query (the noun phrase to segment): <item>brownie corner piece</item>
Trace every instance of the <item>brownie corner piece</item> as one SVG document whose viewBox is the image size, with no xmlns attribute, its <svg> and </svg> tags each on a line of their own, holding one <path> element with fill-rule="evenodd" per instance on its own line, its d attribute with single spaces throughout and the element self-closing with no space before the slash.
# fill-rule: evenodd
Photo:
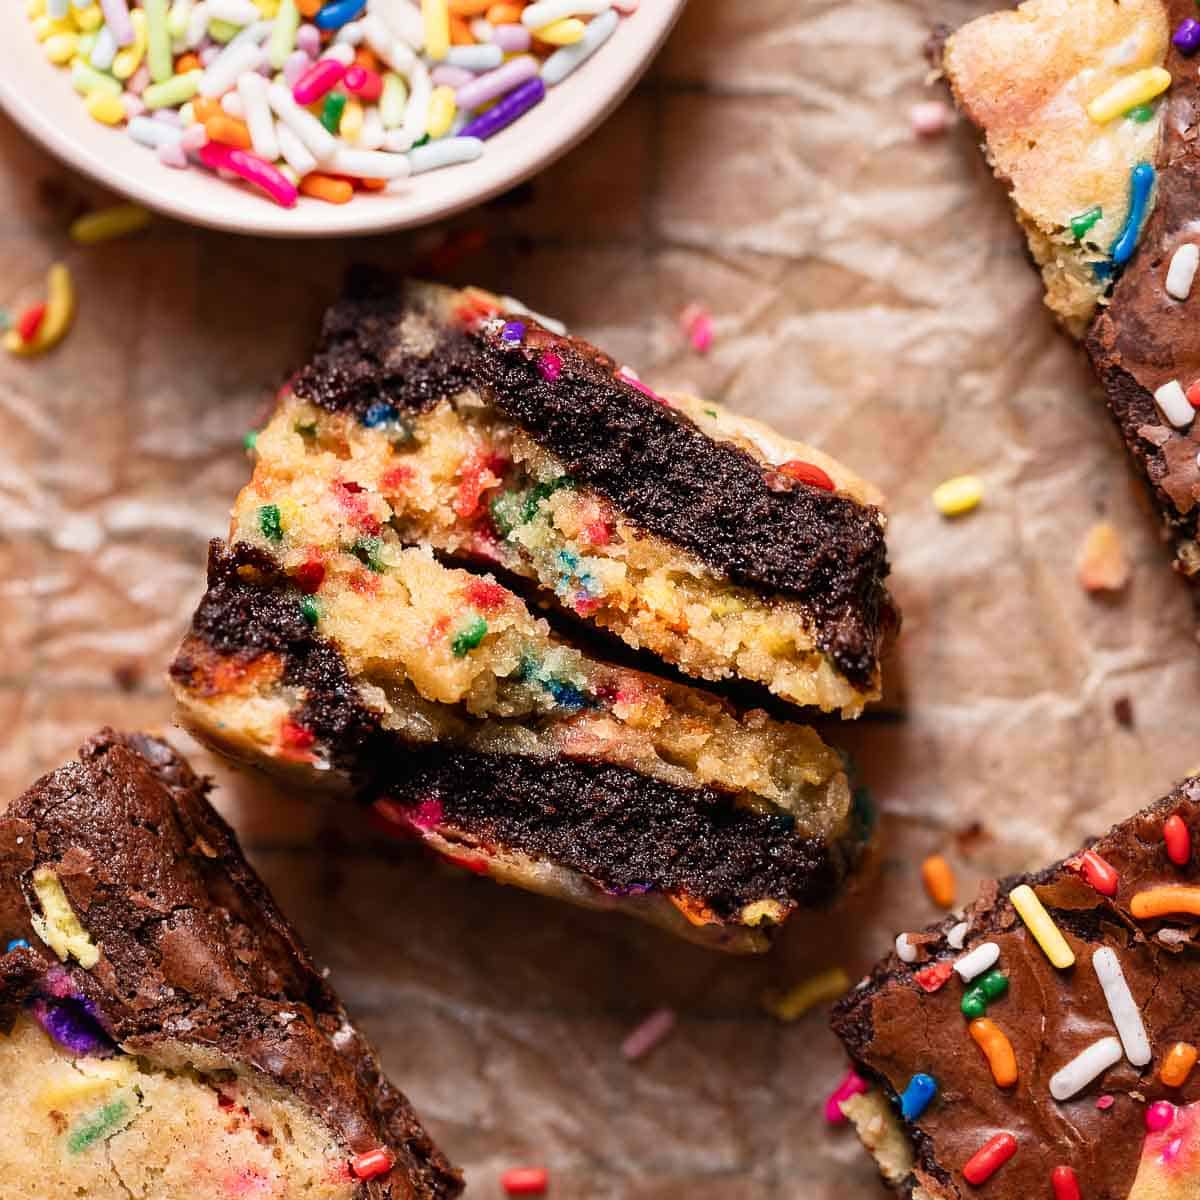
<svg viewBox="0 0 1200 1200">
<path fill-rule="evenodd" d="M 36 782 L 0 819 L 0 1093 L 5 1099 L 7 1137 L 0 1144 L 0 1171 L 6 1196 L 77 1195 L 145 1198 L 206 1200 L 246 1194 L 319 1197 L 323 1200 L 448 1200 L 461 1191 L 461 1178 L 431 1141 L 406 1100 L 384 1077 L 377 1057 L 313 964 L 296 934 L 244 857 L 234 835 L 206 798 L 208 787 L 166 743 L 149 735 L 103 731 L 83 745 L 78 758 Z"/>
</svg>

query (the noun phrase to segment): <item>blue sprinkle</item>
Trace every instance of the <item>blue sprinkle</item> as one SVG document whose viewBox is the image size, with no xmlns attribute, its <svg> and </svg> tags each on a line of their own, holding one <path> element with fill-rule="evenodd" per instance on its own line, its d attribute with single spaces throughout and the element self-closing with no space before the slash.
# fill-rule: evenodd
<svg viewBox="0 0 1200 1200">
<path fill-rule="evenodd" d="M 335 0 L 335 3 L 328 3 L 323 6 L 313 19 L 313 23 L 321 30 L 335 30 L 358 17 L 366 7 L 366 0 Z"/>
<path fill-rule="evenodd" d="M 901 1097 L 901 1113 L 905 1120 L 914 1120 L 920 1117 L 932 1101 L 937 1093 L 937 1084 L 933 1077 L 924 1073 L 917 1073 L 911 1079 Z"/>
<path fill-rule="evenodd" d="M 30 945 L 24 938 L 17 938 L 8 943 L 5 953 L 11 953 L 19 949 L 29 949 Z"/>
<path fill-rule="evenodd" d="M 526 332 L 526 324 L 520 321 L 513 321 L 505 324 L 501 332 L 501 338 L 506 342 L 516 344 L 522 341 Z"/>
<path fill-rule="evenodd" d="M 1132 170 L 1130 180 L 1131 192 L 1130 207 L 1124 226 L 1111 248 L 1111 258 L 1114 266 L 1119 267 L 1129 260 L 1136 248 L 1141 226 L 1155 178 L 1154 168 L 1148 163 L 1143 162 L 1136 165 Z"/>
<path fill-rule="evenodd" d="M 573 685 L 567 682 L 553 679 L 549 679 L 543 685 L 561 707 L 569 709 L 581 709 L 585 703 L 585 698 L 582 692 Z"/>
<path fill-rule="evenodd" d="M 563 569 L 573 571 L 579 562 L 578 556 L 565 550 L 561 550 L 558 554 L 558 560 Z"/>
<path fill-rule="evenodd" d="M 363 417 L 363 424 L 369 428 L 377 428 L 397 419 L 398 413 L 395 407 L 385 402 L 377 402 L 368 407 Z"/>
</svg>

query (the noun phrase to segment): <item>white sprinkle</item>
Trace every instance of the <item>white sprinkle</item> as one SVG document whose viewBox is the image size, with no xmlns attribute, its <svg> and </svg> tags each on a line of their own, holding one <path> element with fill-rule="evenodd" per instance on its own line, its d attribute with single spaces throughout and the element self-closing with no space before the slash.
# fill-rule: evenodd
<svg viewBox="0 0 1200 1200">
<path fill-rule="evenodd" d="M 1078 1093 L 1106 1070 L 1120 1061 L 1122 1054 L 1121 1042 L 1112 1036 L 1100 1039 L 1081 1052 L 1051 1077 L 1049 1087 L 1052 1097 L 1059 1101 L 1065 1101 Z"/>
<path fill-rule="evenodd" d="M 413 175 L 448 166 L 473 161 L 482 155 L 484 148 L 483 140 L 477 138 L 450 137 L 436 140 L 409 151 L 408 157 Z"/>
<path fill-rule="evenodd" d="M 402 75 L 407 76 L 412 69 L 416 59 L 415 53 L 407 43 L 394 36 L 391 31 L 379 17 L 368 15 L 359 22 L 366 42 L 373 51 L 392 69 Z"/>
<path fill-rule="evenodd" d="M 521 22 L 531 30 L 538 30 L 554 22 L 571 16 L 588 15 L 598 15 L 611 9 L 611 0 L 542 0 L 528 6 L 522 11 Z"/>
<path fill-rule="evenodd" d="M 1170 423 L 1180 429 L 1192 423 L 1196 411 L 1190 404 L 1182 387 L 1178 380 L 1171 380 L 1158 388 L 1153 395 L 1160 410 Z"/>
<path fill-rule="evenodd" d="M 287 164 L 301 176 L 305 175 L 315 170 L 317 166 L 317 160 L 299 138 L 287 125 L 279 122 L 275 130 L 280 152 Z"/>
<path fill-rule="evenodd" d="M 429 72 L 421 61 L 415 60 L 412 66 L 409 79 L 410 93 L 403 121 L 399 130 L 393 131 L 400 139 L 407 138 L 409 147 L 419 140 L 425 131 L 428 120 L 428 113 L 432 90 L 432 83 Z"/>
<path fill-rule="evenodd" d="M 361 21 L 348 22 L 339 29 L 335 37 L 335 41 L 340 44 L 346 44 L 352 46 L 359 46 L 364 39 L 364 29 Z"/>
<path fill-rule="evenodd" d="M 366 109 L 361 130 L 356 143 L 359 148 L 365 150 L 378 150 L 383 146 L 385 131 L 381 115 L 377 106 L 373 105 Z"/>
<path fill-rule="evenodd" d="M 585 34 L 578 42 L 558 49 L 545 60 L 540 73 L 542 79 L 547 88 L 560 83 L 592 55 L 615 31 L 620 19 L 615 11 L 608 10 L 589 22 Z"/>
<path fill-rule="evenodd" d="M 268 99 L 271 107 L 283 123 L 291 129 L 318 161 L 324 160 L 334 153 L 338 144 L 333 135 L 310 113 L 297 105 L 290 90 L 281 84 L 270 84 L 268 88 Z"/>
<path fill-rule="evenodd" d="M 495 44 L 451 46 L 445 57 L 444 62 L 449 65 L 463 68 L 473 72 L 481 72 L 491 70 L 500 66 L 504 57 L 502 49 Z"/>
<path fill-rule="evenodd" d="M 323 160 L 323 164 L 338 174 L 367 179 L 396 179 L 408 176 L 411 172 L 411 166 L 407 155 L 376 151 L 352 149 L 339 146 L 333 153 Z"/>
<path fill-rule="evenodd" d="M 130 137 L 140 144 L 152 148 L 157 148 L 162 145 L 178 143 L 182 135 L 180 130 L 162 121 L 138 115 L 131 119 L 127 125 L 127 131 Z"/>
<path fill-rule="evenodd" d="M 952 949 L 961 950 L 964 944 L 965 938 L 969 930 L 969 922 L 963 921 L 956 924 L 950 928 L 946 935 L 946 939 L 947 943 Z"/>
<path fill-rule="evenodd" d="M 1102 947 L 1093 953 L 1092 964 L 1102 988 L 1127 1058 L 1135 1066 L 1145 1066 L 1152 1060 L 1152 1051 L 1141 1016 L 1127 983 L 1116 952 L 1109 947 Z"/>
<path fill-rule="evenodd" d="M 240 75 L 249 71 L 255 71 L 264 56 L 262 49 L 251 40 L 240 42 L 235 38 L 212 62 L 205 70 L 199 86 L 199 91 L 202 96 L 213 98 L 221 96 L 233 86 Z"/>
<path fill-rule="evenodd" d="M 237 83 L 237 94 L 241 101 L 252 142 L 254 152 L 268 162 L 274 162 L 280 155 L 279 144 L 267 95 L 269 84 L 260 74 L 248 72 L 239 77 Z"/>
<path fill-rule="evenodd" d="M 206 0 L 199 0 L 191 10 L 185 35 L 185 42 L 188 48 L 194 50 L 198 48 L 204 40 L 207 33 L 208 15 Z"/>
<path fill-rule="evenodd" d="M 954 970 L 964 982 L 968 982 L 992 967 L 999 960 L 1000 950 L 996 942 L 983 942 L 954 963 Z"/>
<path fill-rule="evenodd" d="M 895 951 L 899 959 L 906 964 L 910 964 L 916 961 L 918 954 L 917 948 L 912 943 L 906 933 L 896 935 L 895 942 Z"/>
<path fill-rule="evenodd" d="M 941 101 L 934 100 L 917 103 L 910 110 L 910 125 L 916 135 L 924 137 L 934 137 L 946 130 L 951 120 L 951 114 L 948 106 Z"/>
<path fill-rule="evenodd" d="M 1169 295 L 1179 300 L 1188 300 L 1197 269 L 1200 264 L 1200 247 L 1194 243 L 1185 243 L 1177 248 L 1172 257 L 1165 279 L 1165 288 Z"/>
<path fill-rule="evenodd" d="M 418 7 L 406 0 L 369 0 L 368 9 L 369 13 L 380 17 L 389 29 L 394 37 L 402 39 L 412 49 L 420 49 L 424 43 L 424 27 L 422 15 Z"/>
<path fill-rule="evenodd" d="M 626 1037 L 622 1044 L 621 1051 L 624 1058 L 631 1061 L 642 1058 L 670 1033 L 675 1023 L 675 1013 L 666 1007 L 653 1012 Z"/>
<path fill-rule="evenodd" d="M 117 44 L 114 36 L 108 26 L 104 24 L 98 32 L 89 60 L 91 66 L 101 71 L 108 71 L 112 65 L 117 51 Z"/>
<path fill-rule="evenodd" d="M 491 41 L 492 36 L 494 29 L 492 23 L 481 17 L 472 19 L 469 26 L 472 34 L 479 43 L 487 43 Z"/>
<path fill-rule="evenodd" d="M 320 59 L 333 59 L 345 66 L 350 66 L 355 60 L 355 51 L 353 47 L 344 43 L 333 43 L 320 55 Z"/>
<path fill-rule="evenodd" d="M 243 120 L 245 116 L 245 109 L 244 104 L 237 90 L 231 90 L 223 95 L 219 102 L 223 112 L 239 120 Z"/>
<path fill-rule="evenodd" d="M 252 0 L 207 0 L 209 20 L 218 20 L 239 26 L 244 26 L 252 24 L 260 19 L 261 13 Z"/>
</svg>

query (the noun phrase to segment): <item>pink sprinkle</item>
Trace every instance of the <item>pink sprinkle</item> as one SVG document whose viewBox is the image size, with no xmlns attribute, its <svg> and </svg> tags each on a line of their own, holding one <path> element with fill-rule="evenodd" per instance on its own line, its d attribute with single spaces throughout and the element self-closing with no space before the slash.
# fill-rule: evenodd
<svg viewBox="0 0 1200 1200">
<path fill-rule="evenodd" d="M 186 127 L 182 133 L 179 144 L 184 151 L 192 152 L 197 151 L 208 142 L 206 130 L 199 122 Z"/>
<path fill-rule="evenodd" d="M 467 69 L 440 62 L 430 73 L 431 82 L 436 86 L 448 86 L 456 90 L 475 78 L 474 74 Z"/>
<path fill-rule="evenodd" d="M 1115 1098 L 1109 1094 L 1103 1094 L 1097 1098 L 1096 1104 L 1096 1108 L 1102 1111 L 1110 1109 L 1115 1104 Z"/>
<path fill-rule="evenodd" d="M 518 24 L 502 24 L 494 27 L 491 38 L 492 43 L 498 45 L 503 50 L 510 53 L 527 51 L 531 45 L 532 37 L 531 32 L 522 25 Z"/>
<path fill-rule="evenodd" d="M 150 82 L 150 75 L 148 67 L 143 63 L 125 83 L 125 90 L 139 97 Z"/>
<path fill-rule="evenodd" d="M 409 819 L 413 825 L 420 829 L 425 830 L 435 827 L 442 822 L 444 815 L 444 809 L 441 800 L 435 796 L 423 799 L 414 808 L 410 810 Z"/>
<path fill-rule="evenodd" d="M 556 382 L 560 377 L 563 365 L 560 357 L 552 351 L 548 351 L 541 356 L 538 362 L 539 372 L 544 380 L 551 383 Z"/>
<path fill-rule="evenodd" d="M 139 96 L 127 93 L 122 96 L 122 101 L 126 114 L 126 119 L 130 120 L 145 113 L 146 107 Z"/>
<path fill-rule="evenodd" d="M 294 88 L 297 82 L 309 68 L 311 61 L 310 57 L 301 50 L 297 49 L 290 54 L 285 60 L 282 69 L 283 82 L 290 89 Z"/>
<path fill-rule="evenodd" d="M 189 166 L 189 160 L 181 141 L 164 143 L 159 146 L 156 151 L 159 161 L 167 166 L 183 170 Z"/>
<path fill-rule="evenodd" d="M 1173 1123 L 1175 1116 L 1175 1108 L 1170 1102 L 1160 1101 L 1148 1106 L 1145 1115 L 1145 1123 L 1148 1130 L 1152 1132 L 1160 1132 L 1166 1129 Z"/>
<path fill-rule="evenodd" d="M 662 404 L 669 406 L 667 401 L 643 383 L 633 369 L 627 366 L 622 366 L 614 373 L 620 378 L 636 390 Z"/>
<path fill-rule="evenodd" d="M 1160 1161 L 1165 1164 L 1171 1163 L 1179 1154 L 1183 1146 L 1184 1141 L 1183 1137 L 1176 1137 L 1169 1142 L 1160 1155 Z"/>
<path fill-rule="evenodd" d="M 315 57 L 320 50 L 321 42 L 320 32 L 313 24 L 302 24 L 298 30 L 295 41 L 297 48 L 311 58 Z"/>
<path fill-rule="evenodd" d="M 347 67 L 335 58 L 323 58 L 312 64 L 296 82 L 292 89 L 293 97 L 297 104 L 304 106 L 314 102 L 322 97 L 336 86 L 344 78 Z"/>
<path fill-rule="evenodd" d="M 832 1124 L 841 1124 L 847 1119 L 840 1106 L 842 1102 L 867 1090 L 867 1083 L 851 1068 L 834 1092 L 827 1098 L 824 1111 L 826 1121 Z"/>
<path fill-rule="evenodd" d="M 215 142 L 209 142 L 198 151 L 201 161 L 212 170 L 229 170 L 262 190 L 283 207 L 294 207 L 298 198 L 298 190 L 278 169 L 252 153 Z"/>
<path fill-rule="evenodd" d="M 643 1057 L 671 1032 L 676 1020 L 674 1011 L 667 1008 L 661 1008 L 653 1012 L 626 1037 L 621 1046 L 622 1055 L 628 1060 L 633 1061 Z"/>
<path fill-rule="evenodd" d="M 943 101 L 924 101 L 913 106 L 910 111 L 910 121 L 913 131 L 920 137 L 933 137 L 942 133 L 949 126 L 951 118 L 950 110 Z"/>
<path fill-rule="evenodd" d="M 696 302 L 686 306 L 680 315 L 681 328 L 695 350 L 699 353 L 706 353 L 711 347 L 713 339 L 712 319 L 707 309 Z"/>
</svg>

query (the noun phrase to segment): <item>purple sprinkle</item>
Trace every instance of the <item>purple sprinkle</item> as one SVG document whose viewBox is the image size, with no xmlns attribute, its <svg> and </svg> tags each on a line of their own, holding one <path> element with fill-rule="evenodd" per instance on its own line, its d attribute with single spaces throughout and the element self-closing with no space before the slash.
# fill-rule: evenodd
<svg viewBox="0 0 1200 1200">
<path fill-rule="evenodd" d="M 491 108 L 471 121 L 460 130 L 458 136 L 486 139 L 501 131 L 523 114 L 538 104 L 545 96 L 545 86 L 541 78 L 533 78 L 516 88 Z"/>
<path fill-rule="evenodd" d="M 113 36 L 118 47 L 130 46 L 136 38 L 129 12 L 127 0 L 101 0 L 101 8 L 105 22 Z"/>
<path fill-rule="evenodd" d="M 113 1054 L 115 1048 L 112 1042 L 88 1011 L 89 1006 L 86 1000 L 69 1000 L 51 1001 L 37 998 L 31 1005 L 33 1015 L 49 1036 L 76 1054 L 105 1056 Z"/>
<path fill-rule="evenodd" d="M 475 78 L 475 74 L 465 68 L 444 63 L 439 63 L 430 73 L 431 82 L 436 86 L 448 86 L 456 90 L 461 87 L 472 82 Z"/>
<path fill-rule="evenodd" d="M 501 338 L 506 342 L 516 344 L 521 342 L 525 335 L 526 329 L 526 325 L 520 321 L 513 321 L 505 324 L 501 331 Z"/>
<path fill-rule="evenodd" d="M 494 27 L 491 39 L 492 43 L 499 46 L 503 50 L 507 52 L 522 52 L 528 50 L 531 44 L 532 36 L 529 30 L 520 24 L 503 24 Z"/>
<path fill-rule="evenodd" d="M 1179 25 L 1172 37 L 1173 44 L 1186 56 L 1190 56 L 1200 49 L 1200 22 L 1190 17 L 1184 19 Z"/>
</svg>

